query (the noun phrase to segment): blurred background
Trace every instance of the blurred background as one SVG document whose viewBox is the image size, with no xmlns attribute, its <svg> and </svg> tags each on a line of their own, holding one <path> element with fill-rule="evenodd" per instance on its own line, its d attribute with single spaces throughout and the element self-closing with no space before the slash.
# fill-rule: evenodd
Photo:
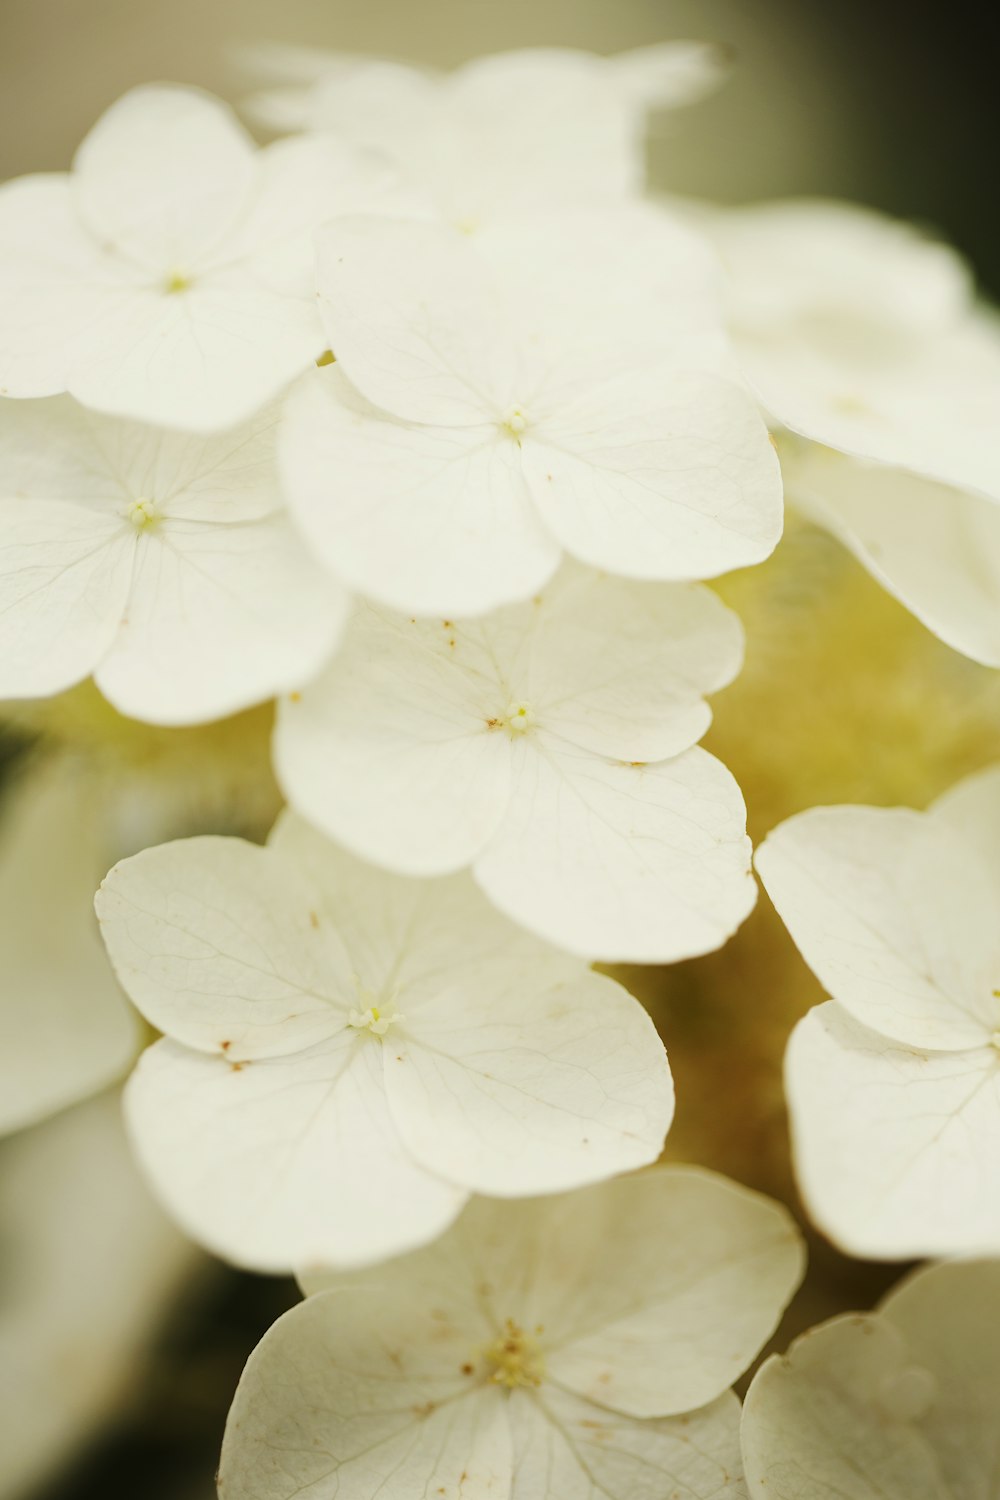
<svg viewBox="0 0 1000 1500">
<path fill-rule="evenodd" d="M 715 40 L 731 50 L 733 76 L 723 91 L 672 117 L 650 142 L 654 186 L 731 203 L 795 194 L 845 196 L 936 227 L 971 258 L 986 294 L 1000 293 L 1000 247 L 995 168 L 1000 108 L 1000 7 L 967 0 L 907 11 L 865 0 L 414 0 L 104 0 L 0 0 L 0 178 L 67 166 L 78 142 L 104 108 L 133 83 L 162 79 L 197 83 L 236 102 L 248 87 L 229 51 L 237 44 L 273 41 L 373 53 L 440 65 L 515 46 L 562 45 L 612 52 L 677 37 Z M 226 1272 L 185 1247 L 147 1204 L 122 1146 L 113 1094 L 0 1142 L 0 1500 L 117 1500 L 209 1500 L 225 1411 L 248 1351 L 296 1295 L 292 1283 Z M 925 802 L 959 776 L 1000 756 L 1000 676 L 955 657 L 875 587 L 833 542 L 794 524 L 774 561 L 722 589 L 748 624 L 748 672 L 718 703 L 709 745 L 731 765 L 746 793 L 755 838 L 787 814 L 818 801 Z M 670 1141 L 671 1155 L 702 1161 L 793 1201 L 780 1087 L 780 1053 L 791 1024 L 819 995 L 765 903 L 724 953 L 667 971 L 635 970 L 623 976 L 656 1017 L 669 1044 L 683 1107 Z M 817 1244 L 809 1287 L 783 1336 L 839 1307 L 869 1305 L 895 1270 L 857 1267 Z M 267 723 L 259 714 L 236 727 L 247 779 L 215 796 L 214 824 L 236 830 L 265 828 L 273 794 L 266 772 Z M 9 753 L 38 742 L 103 743 L 106 727 L 83 696 L 56 723 L 14 727 Z M 205 765 L 232 765 L 232 743 L 142 743 L 140 757 L 204 787 Z M 191 826 L 206 822 L 193 795 Z M 116 753 L 139 762 L 122 736 Z"/>
</svg>

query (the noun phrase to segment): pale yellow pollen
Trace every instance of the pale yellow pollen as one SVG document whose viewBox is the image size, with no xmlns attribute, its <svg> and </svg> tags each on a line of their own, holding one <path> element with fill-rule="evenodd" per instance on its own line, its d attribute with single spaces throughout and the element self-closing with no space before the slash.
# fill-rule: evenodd
<svg viewBox="0 0 1000 1500">
<path fill-rule="evenodd" d="M 501 422 L 501 428 L 518 441 L 528 425 L 528 419 L 521 407 L 517 405 L 510 408 L 504 416 Z"/>
<path fill-rule="evenodd" d="M 139 497 L 130 503 L 125 513 L 127 519 L 137 531 L 145 531 L 152 527 L 159 519 L 159 512 L 155 502 L 147 497 Z"/>
<path fill-rule="evenodd" d="M 401 1022 L 406 1018 L 393 1008 L 394 994 L 389 1000 L 388 1007 L 362 985 L 355 975 L 355 984 L 358 991 L 360 1005 L 349 1012 L 348 1025 L 359 1031 L 366 1031 L 379 1038 L 384 1037 L 393 1025 Z"/>
<path fill-rule="evenodd" d="M 533 725 L 535 721 L 534 714 L 529 703 L 522 701 L 513 701 L 506 707 L 504 718 L 504 724 L 512 734 L 522 734 L 527 732 Z"/>
<path fill-rule="evenodd" d="M 537 1336 L 543 1332 L 541 1327 L 536 1328 L 533 1335 L 526 1334 L 513 1319 L 508 1318 L 499 1337 L 483 1350 L 483 1359 L 491 1367 L 490 1382 L 510 1390 L 520 1387 L 538 1387 L 544 1376 L 544 1364 Z"/>
<path fill-rule="evenodd" d="M 189 289 L 192 283 L 189 278 L 179 271 L 173 271 L 166 276 L 164 283 L 164 290 L 169 294 L 179 294 Z"/>
</svg>

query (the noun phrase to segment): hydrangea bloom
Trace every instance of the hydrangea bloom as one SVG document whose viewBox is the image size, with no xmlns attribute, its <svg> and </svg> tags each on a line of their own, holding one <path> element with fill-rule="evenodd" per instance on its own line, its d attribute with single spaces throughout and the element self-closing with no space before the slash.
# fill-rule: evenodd
<svg viewBox="0 0 1000 1500">
<path fill-rule="evenodd" d="M 284 818 L 266 850 L 234 839 L 197 838 L 146 851 L 112 870 L 98 896 L 98 914 L 115 970 L 142 1013 L 168 1036 L 146 1052 L 126 1091 L 127 1116 L 138 1153 L 164 1200 L 191 1233 L 234 1261 L 270 1270 L 311 1262 L 356 1266 L 425 1242 L 447 1226 L 472 1190 L 504 1197 L 570 1188 L 656 1159 L 673 1112 L 672 1082 L 662 1045 L 643 1008 L 615 983 L 514 929 L 463 878 L 419 883 L 382 874 L 353 860 L 293 818 Z"/>
<path fill-rule="evenodd" d="M 195 90 L 172 86 L 144 86 L 126 93 L 98 122 L 79 148 L 72 173 L 35 175 L 15 180 L 0 190 L 0 395 L 27 397 L 69 392 L 90 408 L 194 431 L 216 430 L 244 421 L 322 354 L 326 346 L 313 301 L 311 230 L 337 212 L 364 212 L 391 205 L 385 171 L 329 136 L 281 142 L 260 153 L 225 105 Z"/>
<path fill-rule="evenodd" d="M 975 1261 L 932 1266 L 918 1271 L 892 1290 L 872 1316 L 842 1316 L 808 1332 L 794 1343 L 786 1356 L 769 1358 L 753 1380 L 744 1407 L 741 1438 L 750 1500 L 927 1500 L 993 1500 L 1000 1461 L 1000 1429 L 995 1418 L 1000 1399 L 1000 1349 L 995 1332 L 1000 1321 L 1000 1261 Z"/>
<path fill-rule="evenodd" d="M 219 1479 L 222 1500 L 289 1500 L 297 1494 L 365 1500 L 377 1493 L 485 1500 L 635 1500 L 639 1494 L 689 1500 L 737 1500 L 745 1494 L 740 1475 L 737 1399 L 727 1389 L 768 1337 L 802 1273 L 802 1249 L 791 1220 L 777 1205 L 707 1172 L 663 1167 L 554 1200 L 502 1204 L 476 1201 L 438 1244 L 362 1277 L 310 1278 L 317 1292 L 273 1326 L 247 1364 L 227 1423 Z"/>
<path fill-rule="evenodd" d="M 105 1087 L 125 1074 L 141 1045 L 137 1020 L 118 991 L 93 920 L 92 893 L 110 857 L 108 806 L 83 779 L 79 766 L 70 758 L 52 761 L 14 780 L 7 790 L 0 832 L 0 1135 L 21 1129 Z"/>
<path fill-rule="evenodd" d="M 569 215 L 467 237 L 441 224 L 356 218 L 329 224 L 317 241 L 320 308 L 338 366 L 313 372 L 290 396 L 279 452 L 291 512 L 334 575 L 384 603 L 414 613 L 476 614 L 531 594 L 552 575 L 562 548 L 586 563 L 632 577 L 678 580 L 707 577 L 765 558 L 781 534 L 781 482 L 776 458 L 752 398 L 725 374 L 711 259 L 702 243 L 666 216 L 638 208 L 606 219 Z"/>
<path fill-rule="evenodd" d="M 530 213 L 561 202 L 639 192 L 645 179 L 644 127 L 649 110 L 689 104 L 715 86 L 721 77 L 721 54 L 708 44 L 680 42 L 642 48 L 609 58 L 567 49 L 525 50 L 478 58 L 447 74 L 384 60 L 291 49 L 256 49 L 247 60 L 263 75 L 290 74 L 287 82 L 248 100 L 250 111 L 265 123 L 282 130 L 333 131 L 337 136 L 383 152 L 446 219 L 466 227 L 505 215 Z"/>
<path fill-rule="evenodd" d="M 798 202 L 739 211 L 718 221 L 718 239 L 730 273 L 733 330 L 746 372 L 772 416 L 810 443 L 781 442 L 787 495 L 842 539 L 885 586 L 950 645 L 981 662 L 1000 666 L 1000 466 L 995 439 L 1000 405 L 1000 332 L 993 316 L 973 306 L 969 273 L 956 254 L 907 227 L 847 204 Z"/>
<path fill-rule="evenodd" d="M 360 854 L 402 874 L 440 874 L 469 864 L 485 894 L 518 923 L 575 953 L 615 960 L 671 961 L 718 947 L 750 911 L 755 899 L 742 795 L 726 768 L 695 745 L 711 719 L 703 695 L 726 685 L 743 659 L 739 620 L 704 586 L 627 582 L 573 566 L 565 568 L 532 602 L 507 607 L 478 621 L 414 620 L 364 604 L 356 609 L 342 648 L 322 677 L 281 705 L 275 748 L 276 768 L 287 795 L 303 815 Z"/>
<path fill-rule="evenodd" d="M 58 692 L 93 672 L 100 689 L 122 713 L 165 725 L 219 718 L 294 685 L 318 670 L 336 639 L 346 608 L 345 595 L 310 560 L 283 512 L 274 466 L 276 413 L 272 408 L 244 426 L 217 437 L 188 436 L 93 414 L 64 397 L 38 402 L 0 404 L 0 697 L 38 697 Z"/>
<path fill-rule="evenodd" d="M 810 1011 L 793 1032 L 786 1060 L 786 1081 L 800 1186 L 817 1224 L 852 1254 L 893 1259 L 939 1254 L 1000 1252 L 1000 1185 L 994 1168 L 1000 1141 L 1000 767 L 963 781 L 928 811 L 843 807 L 813 809 L 782 824 L 759 848 L 756 863 L 763 882 L 799 948 L 835 1000 Z"/>
</svg>

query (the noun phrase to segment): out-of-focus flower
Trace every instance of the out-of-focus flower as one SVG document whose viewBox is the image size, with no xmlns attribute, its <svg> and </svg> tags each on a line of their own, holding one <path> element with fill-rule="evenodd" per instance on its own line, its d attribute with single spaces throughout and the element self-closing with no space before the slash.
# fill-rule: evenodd
<svg viewBox="0 0 1000 1500">
<path fill-rule="evenodd" d="M 744 1405 L 741 1442 L 751 1500 L 936 1500 L 992 1500 L 1000 1458 L 1000 1432 L 995 1415 L 1000 1404 L 1000 1261 L 969 1261 L 927 1267 L 907 1278 L 886 1297 L 874 1314 L 842 1316 L 811 1330 L 792 1345 L 786 1356 L 769 1358 L 753 1380 Z"/>
<path fill-rule="evenodd" d="M 289 506 L 317 552 L 337 576 L 387 605 L 416 613 L 476 614 L 531 594 L 552 576 L 562 548 L 586 563 L 628 576 L 676 580 L 707 577 L 762 559 L 773 549 L 781 530 L 781 483 L 777 460 L 751 396 L 722 373 L 718 313 L 709 294 L 713 262 L 700 243 L 668 217 L 637 209 L 600 226 L 591 215 L 467 238 L 440 224 L 357 218 L 330 224 L 319 236 L 320 307 L 338 367 L 315 371 L 291 395 L 278 449 Z"/>
<path fill-rule="evenodd" d="M 20 1129 L 102 1089 L 126 1072 L 141 1045 L 137 1019 L 122 997 L 100 943 L 92 908 L 92 893 L 115 850 L 108 804 L 87 785 L 77 765 L 70 759 L 53 761 L 9 780 L 0 815 L 0 1134 Z"/>
<path fill-rule="evenodd" d="M 469 865 L 490 900 L 521 924 L 574 953 L 611 960 L 673 961 L 720 946 L 755 904 L 745 809 L 738 787 L 720 761 L 693 746 L 711 721 L 704 696 L 731 681 L 742 660 L 742 632 L 737 618 L 704 586 L 622 581 L 569 565 L 535 599 L 472 621 L 418 621 L 361 604 L 327 673 L 281 705 L 275 748 L 277 775 L 300 813 L 366 858 L 405 874 L 433 876 Z"/>
<path fill-rule="evenodd" d="M 53 695 L 93 672 L 100 688 L 121 712 L 155 723 L 174 724 L 217 718 L 267 698 L 313 674 L 328 655 L 347 609 L 343 592 L 313 564 L 284 515 L 274 467 L 276 411 L 270 410 L 247 425 L 217 437 L 187 436 L 97 415 L 62 397 L 40 402 L 7 402 L 0 406 L 0 698 L 26 698 Z"/>
<path fill-rule="evenodd" d="M 963 781 L 925 812 L 838 806 L 810 810 L 784 823 L 762 843 L 755 862 L 766 888 L 800 950 L 835 999 L 810 1011 L 792 1034 L 786 1059 L 786 1082 L 799 1184 L 817 1224 L 851 1254 L 887 1259 L 1000 1251 L 1000 1188 L 994 1168 L 1000 1141 L 1000 772 L 996 768 Z"/>
<path fill-rule="evenodd" d="M 640 192 L 645 180 L 645 129 L 649 112 L 690 104 L 718 85 L 723 75 L 722 51 L 708 44 L 678 41 L 606 57 L 565 49 L 524 50 L 478 58 L 447 74 L 386 60 L 263 46 L 243 54 L 256 75 L 288 80 L 247 100 L 250 115 L 277 130 L 331 131 L 340 138 L 383 152 L 446 220 L 466 227 L 505 216 L 550 208 L 554 202 L 571 203 Z"/>
<path fill-rule="evenodd" d="M 117 1095 L 91 1101 L 6 1141 L 0 1147 L 0 1214 L 3 1226 L 2 1274 L 0 1278 L 0 1448 L 0 1498 L 14 1500 L 31 1495 L 111 1417 L 142 1375 L 145 1350 L 197 1256 L 151 1200 L 132 1163 L 120 1121 Z M 78 988 L 73 996 L 82 1011 L 89 997 Z M 90 1006 L 85 1014 L 98 1026 L 101 1012 Z M 62 930 L 49 938 L 48 949 L 62 938 Z"/>
<path fill-rule="evenodd" d="M 742 210 L 711 220 L 730 276 L 732 329 L 745 371 L 771 416 L 807 442 L 779 439 L 787 496 L 842 539 L 879 580 L 947 643 L 985 664 L 1000 666 L 1000 463 L 996 438 L 1000 417 L 1000 331 L 992 315 L 973 305 L 969 273 L 955 252 L 900 224 L 848 204 L 802 202 Z"/>
<path fill-rule="evenodd" d="M 680 1500 L 736 1500 L 745 1494 L 740 1477 L 737 1400 L 727 1389 L 768 1337 L 802 1274 L 802 1248 L 793 1224 L 779 1206 L 711 1174 L 683 1168 L 661 1168 L 553 1200 L 502 1204 L 475 1201 L 438 1244 L 362 1277 L 308 1278 L 316 1292 L 273 1326 L 248 1362 L 229 1416 L 219 1477 L 224 1500 L 286 1500 L 305 1491 L 362 1500 L 381 1492 L 521 1500 L 634 1500 L 641 1495 L 671 1495 Z"/>
<path fill-rule="evenodd" d="M 94 409 L 202 433 L 227 427 L 249 418 L 325 351 L 325 341 L 315 312 L 311 231 L 337 212 L 374 212 L 394 204 L 386 170 L 354 149 L 327 136 L 281 142 L 259 152 L 226 105 L 187 87 L 150 85 L 131 90 L 104 114 L 78 149 L 73 172 L 20 177 L 0 190 L 0 396 L 31 397 L 67 392 Z"/>
<path fill-rule="evenodd" d="M 236 840 L 192 839 L 146 851 L 112 870 L 98 897 L 98 916 L 117 973 L 139 1009 L 168 1036 L 146 1052 L 126 1091 L 127 1116 L 138 1153 L 166 1203 L 196 1237 L 235 1261 L 267 1270 L 311 1263 L 358 1266 L 425 1242 L 446 1228 L 472 1190 L 504 1197 L 562 1190 L 655 1160 L 672 1116 L 673 1091 L 664 1049 L 642 1007 L 614 982 L 518 931 L 492 909 L 466 877 L 418 883 L 375 872 L 290 817 L 281 820 L 268 850 Z"/>
</svg>

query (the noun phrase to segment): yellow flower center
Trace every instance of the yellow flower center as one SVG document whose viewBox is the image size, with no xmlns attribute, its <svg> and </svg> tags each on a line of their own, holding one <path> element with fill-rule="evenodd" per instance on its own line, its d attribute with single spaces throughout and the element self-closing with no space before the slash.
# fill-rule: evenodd
<svg viewBox="0 0 1000 1500">
<path fill-rule="evenodd" d="M 383 1038 L 393 1025 L 401 1022 L 406 1018 L 393 1008 L 394 995 L 389 999 L 388 1006 L 364 987 L 355 976 L 355 983 L 359 998 L 359 1006 L 349 1012 L 348 1025 L 359 1031 L 366 1031 L 379 1038 Z"/>
<path fill-rule="evenodd" d="M 159 520 L 159 512 L 155 502 L 151 498 L 141 497 L 134 500 L 127 508 L 125 513 L 128 520 L 137 531 L 141 532 L 149 529 Z"/>
<path fill-rule="evenodd" d="M 530 705 L 523 701 L 515 701 L 508 704 L 504 717 L 504 722 L 509 731 L 514 734 L 522 734 L 527 732 L 534 723 L 534 715 Z"/>
<path fill-rule="evenodd" d="M 514 405 L 507 411 L 501 422 L 502 430 L 519 442 L 521 436 L 528 425 L 528 418 L 519 405 Z"/>
<path fill-rule="evenodd" d="M 543 1328 L 538 1327 L 533 1335 L 526 1334 L 513 1319 L 507 1318 L 500 1336 L 483 1351 L 483 1358 L 491 1369 L 490 1382 L 510 1390 L 520 1387 L 538 1387 L 544 1376 L 544 1364 L 538 1340 Z"/>
</svg>

